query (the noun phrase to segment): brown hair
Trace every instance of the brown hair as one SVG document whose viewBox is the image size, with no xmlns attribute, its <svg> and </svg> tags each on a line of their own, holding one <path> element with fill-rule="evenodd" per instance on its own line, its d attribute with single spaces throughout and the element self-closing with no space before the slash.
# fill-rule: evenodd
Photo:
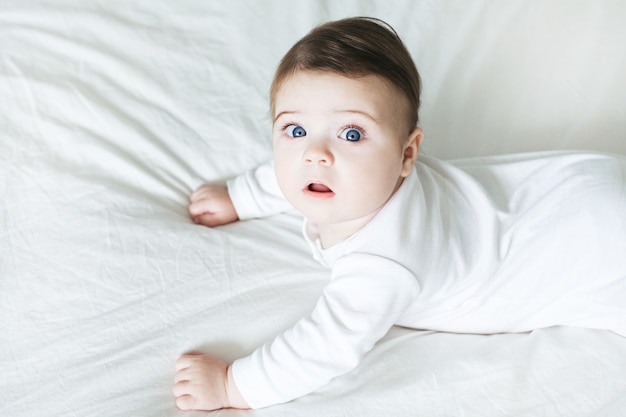
<svg viewBox="0 0 626 417">
<path fill-rule="evenodd" d="M 399 89 L 408 100 L 410 108 L 408 124 L 411 130 L 417 126 L 420 102 L 421 82 L 419 74 L 407 49 L 393 28 L 382 20 L 365 17 L 354 17 L 326 23 L 315 28 L 295 44 L 282 59 L 275 73 L 270 92 L 271 111 L 273 116 L 276 95 L 283 82 L 298 70 L 313 70 L 328 71 L 349 77 L 359 77 L 373 74 L 380 76 L 389 81 Z"/>
</svg>

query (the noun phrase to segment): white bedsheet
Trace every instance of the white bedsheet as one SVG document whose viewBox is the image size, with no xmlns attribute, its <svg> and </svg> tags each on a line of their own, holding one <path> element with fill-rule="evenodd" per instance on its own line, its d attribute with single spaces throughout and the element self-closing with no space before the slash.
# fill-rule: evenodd
<svg viewBox="0 0 626 417">
<path fill-rule="evenodd" d="M 312 259 L 300 234 L 300 218 L 292 213 L 210 229 L 192 224 L 187 214 L 187 195 L 202 182 L 223 180 L 271 157 L 267 92 L 275 65 L 285 51 L 316 23 L 352 15 L 373 15 L 389 21 L 406 41 L 422 74 L 424 85 L 422 126 L 426 132 L 424 151 L 437 157 L 456 158 L 536 150 L 587 149 L 626 154 L 626 69 L 626 3 L 610 1 L 360 1 L 242 1 L 216 2 L 145 0 L 104 2 L 71 0 L 0 0 L 0 415 L 10 417 L 52 416 L 194 416 L 206 413 L 182 413 L 175 408 L 171 392 L 174 361 L 179 354 L 195 349 L 210 351 L 234 360 L 283 330 L 312 307 L 329 274 Z M 353 372 L 310 395 L 287 404 L 254 411 L 223 410 L 214 416 L 626 416 L 626 339 L 609 332 L 569 328 L 551 328 L 528 333 L 485 336 L 436 333 L 394 328 Z"/>
</svg>

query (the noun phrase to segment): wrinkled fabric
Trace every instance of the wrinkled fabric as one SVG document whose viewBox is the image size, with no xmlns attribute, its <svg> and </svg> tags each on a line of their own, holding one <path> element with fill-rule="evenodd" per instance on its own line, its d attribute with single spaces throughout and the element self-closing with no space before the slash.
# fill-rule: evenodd
<svg viewBox="0 0 626 417">
<path fill-rule="evenodd" d="M 292 213 L 210 229 L 194 225 L 187 214 L 188 195 L 201 183 L 226 180 L 271 158 L 271 144 L 267 97 L 273 71 L 286 50 L 317 23 L 350 15 L 372 15 L 388 20 L 401 35 L 416 61 L 424 83 L 421 124 L 426 133 L 422 152 L 441 158 L 459 158 L 528 151 L 577 148 L 626 154 L 624 19 L 626 4 L 608 1 L 493 2 L 419 1 L 351 1 L 287 0 L 210 2 L 154 0 L 147 1 L 0 0 L 0 415 L 15 417 L 47 416 L 178 417 L 171 392 L 176 357 L 192 349 L 213 352 L 230 361 L 247 355 L 310 312 L 328 280 L 328 271 L 313 259 L 301 235 L 302 219 Z M 517 415 L 617 416 L 626 414 L 626 341 L 611 332 L 556 327 L 529 333 L 486 336 L 424 332 L 394 327 L 364 358 L 357 368 L 315 393 L 286 404 L 252 412 L 256 416 L 302 416 Z M 229 410 L 217 414 L 244 416 L 252 413 Z"/>
</svg>

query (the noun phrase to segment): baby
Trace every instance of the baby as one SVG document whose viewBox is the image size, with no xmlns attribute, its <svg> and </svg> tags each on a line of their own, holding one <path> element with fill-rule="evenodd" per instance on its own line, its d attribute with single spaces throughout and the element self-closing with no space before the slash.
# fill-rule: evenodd
<svg viewBox="0 0 626 417">
<path fill-rule="evenodd" d="M 287 331 L 250 354 L 229 364 L 210 354 L 189 353 L 177 360 L 174 392 L 179 409 L 258 408 L 289 401 L 319 388 L 333 378 L 350 371 L 392 326 L 465 333 L 521 332 L 558 324 L 611 330 L 626 336 L 626 182 L 626 160 L 616 156 L 575 153 L 549 153 L 500 157 L 482 165 L 470 160 L 449 163 L 418 155 L 423 134 L 418 126 L 421 80 L 408 52 L 394 30 L 376 18 L 353 18 L 328 23 L 314 29 L 290 49 L 277 68 L 270 94 L 275 159 L 222 185 L 203 185 L 192 194 L 189 209 L 194 222 L 212 227 L 240 220 L 271 215 L 293 207 L 304 215 L 304 235 L 316 259 L 332 270 L 330 279 L 312 312 Z"/>
</svg>

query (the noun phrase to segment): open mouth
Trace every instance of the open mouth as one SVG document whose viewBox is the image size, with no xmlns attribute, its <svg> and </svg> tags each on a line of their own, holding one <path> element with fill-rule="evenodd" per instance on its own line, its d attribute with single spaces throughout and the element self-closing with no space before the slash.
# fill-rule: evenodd
<svg viewBox="0 0 626 417">
<path fill-rule="evenodd" d="M 315 182 L 309 184 L 305 187 L 304 192 L 308 197 L 315 199 L 328 199 L 332 198 L 335 194 L 331 188 L 324 184 Z"/>
<path fill-rule="evenodd" d="M 307 186 L 308 190 L 313 192 L 320 193 L 332 193 L 332 191 L 330 188 L 323 184 L 317 183 L 312 183 Z"/>
</svg>

